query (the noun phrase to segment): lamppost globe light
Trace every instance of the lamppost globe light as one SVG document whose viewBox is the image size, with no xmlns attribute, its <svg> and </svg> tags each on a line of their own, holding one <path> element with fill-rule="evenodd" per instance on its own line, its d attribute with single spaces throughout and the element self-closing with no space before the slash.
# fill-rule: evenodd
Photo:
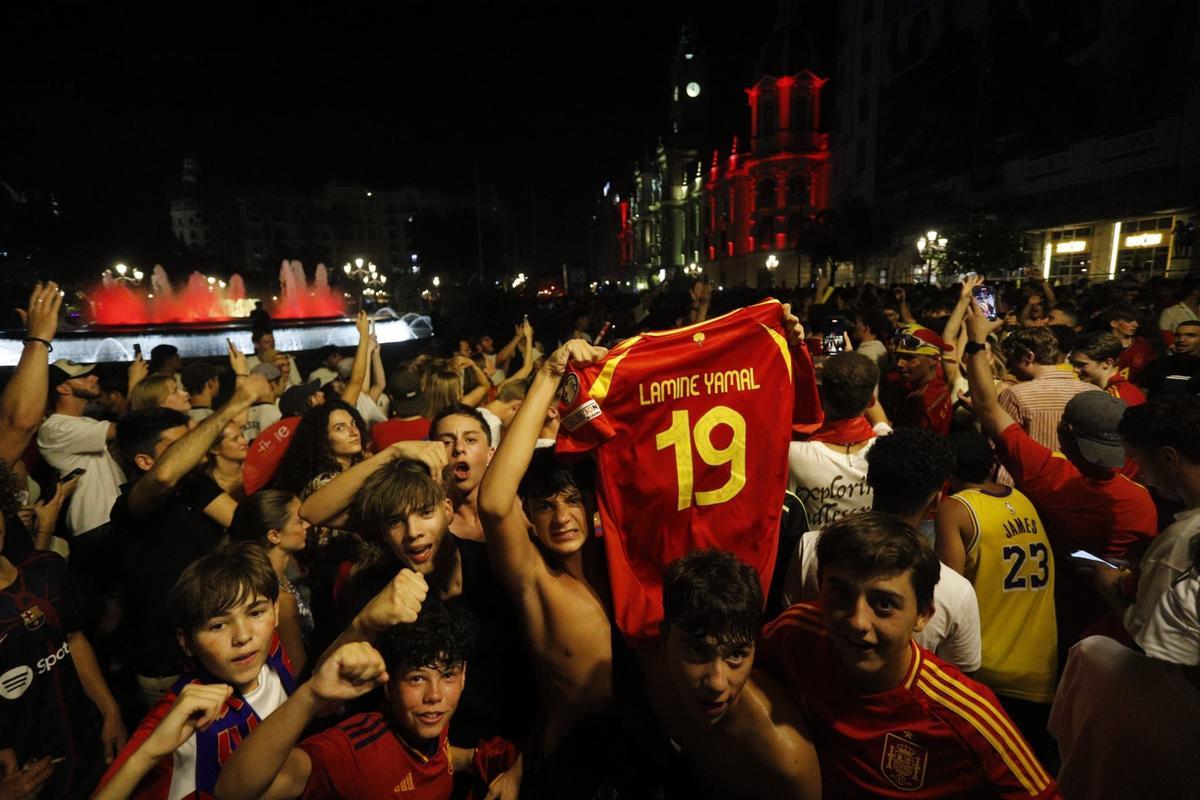
<svg viewBox="0 0 1200 800">
<path fill-rule="evenodd" d="M 135 268 L 133 274 L 135 280 L 140 281 L 144 278 L 144 273 L 139 269 Z"/>
<path fill-rule="evenodd" d="M 210 286 L 216 283 L 216 278 L 212 276 L 208 276 L 207 278 L 207 282 Z"/>
<path fill-rule="evenodd" d="M 377 269 L 376 265 L 373 263 L 369 263 L 368 265 L 368 269 L 370 273 L 375 273 Z"/>
<path fill-rule="evenodd" d="M 927 232 L 926 237 L 930 242 L 937 241 L 938 237 L 936 230 L 931 230 Z"/>
<path fill-rule="evenodd" d="M 119 263 L 115 265 L 116 272 L 120 275 L 124 276 L 129 268 L 123 263 Z"/>
<path fill-rule="evenodd" d="M 918 251 L 923 253 L 927 245 L 927 239 L 923 236 L 918 239 L 917 243 L 917 247 Z"/>
<path fill-rule="evenodd" d="M 937 240 L 937 243 L 940 248 L 945 248 L 948 242 L 947 238 L 942 237 Z"/>
<path fill-rule="evenodd" d="M 364 261 L 362 258 L 356 258 L 354 261 L 355 266 L 360 269 L 363 267 Z"/>
<path fill-rule="evenodd" d="M 434 276 L 432 280 L 432 285 L 436 288 L 440 286 L 440 279 L 438 276 Z"/>
<path fill-rule="evenodd" d="M 349 275 L 351 271 L 351 266 L 349 262 L 348 262 L 343 265 L 343 270 L 345 274 Z"/>
<path fill-rule="evenodd" d="M 221 288 L 226 288 L 227 283 L 223 280 L 219 280 L 217 285 Z"/>
</svg>

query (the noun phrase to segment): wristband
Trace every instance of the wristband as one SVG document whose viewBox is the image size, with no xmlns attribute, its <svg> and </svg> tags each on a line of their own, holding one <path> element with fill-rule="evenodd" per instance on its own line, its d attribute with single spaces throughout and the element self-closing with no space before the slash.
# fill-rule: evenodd
<svg viewBox="0 0 1200 800">
<path fill-rule="evenodd" d="M 248 377 L 250 373 L 235 373 L 236 378 L 237 377 Z"/>
<path fill-rule="evenodd" d="M 37 337 L 28 337 L 23 340 L 24 345 L 34 342 L 39 342 L 46 346 L 48 352 L 53 352 L 53 348 L 50 341 Z"/>
<path fill-rule="evenodd" d="M 986 345 L 983 343 L 973 341 L 969 341 L 963 348 L 964 355 L 971 356 L 986 349 Z"/>
</svg>

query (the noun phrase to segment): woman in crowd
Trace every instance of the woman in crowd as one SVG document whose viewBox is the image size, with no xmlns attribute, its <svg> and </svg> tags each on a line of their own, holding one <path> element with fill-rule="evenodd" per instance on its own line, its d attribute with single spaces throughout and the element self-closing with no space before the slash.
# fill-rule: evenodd
<svg viewBox="0 0 1200 800">
<path fill-rule="evenodd" d="M 187 392 L 177 382 L 172 375 L 152 374 L 139 382 L 131 388 L 129 395 L 129 406 L 130 410 L 158 407 L 165 407 L 185 412 L 191 408 Z"/>
<path fill-rule="evenodd" d="M 300 570 L 293 557 L 305 550 L 309 523 L 299 516 L 300 499 L 286 490 L 261 490 L 242 501 L 238 506 L 228 532 L 231 540 L 252 542 L 264 547 L 279 583 L 278 632 L 297 676 L 302 674 L 307 660 L 309 642 L 313 632 L 314 620 L 308 598 L 294 581 L 299 581 Z"/>
<path fill-rule="evenodd" d="M 224 430 L 208 453 L 205 471 L 221 488 L 225 492 L 236 499 L 241 499 L 243 495 L 242 469 L 249 447 L 243 432 L 243 419 L 234 419 Z"/>
</svg>

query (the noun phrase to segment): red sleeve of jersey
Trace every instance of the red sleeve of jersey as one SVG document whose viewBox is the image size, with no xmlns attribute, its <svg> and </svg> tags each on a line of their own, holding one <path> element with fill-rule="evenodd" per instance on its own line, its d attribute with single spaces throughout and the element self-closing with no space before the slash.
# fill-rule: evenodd
<svg viewBox="0 0 1200 800">
<path fill-rule="evenodd" d="M 102 788 L 110 782 L 120 768 L 149 737 L 169 711 L 176 699 L 176 695 L 170 693 L 155 706 L 143 719 L 105 772 L 96 789 Z M 165 800 L 169 792 L 172 778 L 173 756 L 169 755 L 159 761 L 140 781 L 134 796 L 148 800 Z"/>
<path fill-rule="evenodd" d="M 483 798 L 492 782 L 513 765 L 519 752 L 515 744 L 500 737 L 478 742 L 473 759 L 473 767 L 478 780 L 478 786 L 469 796 L 475 798 Z"/>
<path fill-rule="evenodd" d="M 628 356 L 640 337 L 622 341 L 612 348 L 604 359 L 583 369 L 570 365 L 560 384 L 559 401 L 560 430 L 556 443 L 556 452 L 565 454 L 587 452 L 609 440 L 616 434 L 611 421 L 603 412 L 602 402 L 621 362 Z"/>
<path fill-rule="evenodd" d="M 1039 485 L 1053 472 L 1058 473 L 1053 469 L 1055 459 L 1051 450 L 1032 439 L 1018 424 L 1014 423 L 1003 431 L 996 440 L 997 455 L 1000 461 L 1013 477 L 1018 488 L 1023 492 L 1028 493 L 1028 484 L 1036 481 Z"/>
<path fill-rule="evenodd" d="M 975 752 L 987 783 L 1001 799 L 1060 798 L 1055 781 L 1039 762 L 1027 742 L 1003 709 L 990 689 L 964 676 L 956 669 L 927 655 L 920 668 L 916 686 L 928 697 L 930 712 L 957 733 L 961 740 Z"/>
<path fill-rule="evenodd" d="M 763 627 L 755 647 L 755 666 L 760 667 L 790 687 L 789 671 L 808 648 L 806 637 L 821 634 L 823 628 L 818 607 L 813 603 L 801 603 L 787 608 L 776 618 Z"/>
<path fill-rule="evenodd" d="M 794 398 L 792 426 L 793 439 L 803 439 L 815 432 L 824 423 L 824 414 L 820 400 L 814 365 L 807 345 L 802 343 L 797 347 L 789 348 L 793 365 L 793 378 Z"/>
<path fill-rule="evenodd" d="M 349 738 L 339 725 L 301 741 L 297 747 L 309 756 L 311 763 L 311 772 L 302 797 L 308 799 L 358 796 L 358 770 Z"/>
</svg>

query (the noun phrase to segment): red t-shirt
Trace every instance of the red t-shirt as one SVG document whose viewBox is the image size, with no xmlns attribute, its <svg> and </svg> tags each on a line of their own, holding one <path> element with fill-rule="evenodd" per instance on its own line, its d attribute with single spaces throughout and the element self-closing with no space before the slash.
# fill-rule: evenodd
<svg viewBox="0 0 1200 800">
<path fill-rule="evenodd" d="M 787 455 L 792 421 L 821 421 L 811 358 L 804 346 L 790 351 L 781 326 L 781 306 L 773 299 L 707 321 L 671 331 L 644 334 L 621 342 L 596 364 L 566 373 L 560 391 L 562 423 L 557 444 L 559 453 L 579 453 L 596 449 L 600 509 L 617 625 L 633 641 L 656 638 L 662 614 L 661 578 L 667 564 L 697 548 L 716 547 L 736 554 L 759 572 L 764 589 L 770 584 L 787 475 Z"/>
<path fill-rule="evenodd" d="M 413 419 L 392 419 L 378 423 L 371 428 L 373 451 L 377 453 L 394 443 L 402 441 L 419 441 L 427 438 L 431 424 L 430 420 L 420 417 Z"/>
<path fill-rule="evenodd" d="M 1143 391 L 1119 373 L 1115 373 L 1109 380 L 1106 389 L 1109 394 L 1125 402 L 1129 408 L 1147 402 Z"/>
<path fill-rule="evenodd" d="M 353 716 L 333 727 L 302 741 L 298 747 L 311 757 L 312 769 L 303 798 L 365 798 L 400 797 L 410 800 L 443 800 L 450 797 L 454 784 L 447 725 L 442 731 L 436 754 L 430 757 L 414 749 L 395 732 L 381 713 L 371 712 Z M 514 763 L 517 753 L 516 746 L 500 737 L 478 743 L 474 757 L 474 770 L 477 779 L 470 796 L 484 796 L 486 786 Z"/>
<path fill-rule="evenodd" d="M 863 695 L 853 686 L 823 624 L 819 608 L 811 603 L 793 606 L 763 629 L 756 652 L 756 663 L 780 680 L 805 711 L 820 761 L 824 796 L 833 798 L 868 797 L 909 798 L 1059 798 L 1056 785 L 988 688 L 966 677 L 953 666 L 910 641 L 912 662 L 899 687 L 883 692 Z"/>
<path fill-rule="evenodd" d="M 1028 497 L 1037 509 L 1044 523 L 1058 564 L 1068 563 L 1069 553 L 1082 548 L 1097 555 L 1133 561 L 1157 534 L 1157 512 L 1150 494 L 1145 488 L 1119 472 L 1084 473 L 1064 456 L 1036 442 L 1014 423 L 1002 432 L 996 443 L 997 456 L 1013 477 L 1016 487 Z M 1107 607 L 1088 578 L 1073 570 L 1059 570 L 1056 582 L 1056 607 L 1059 618 L 1059 640 L 1065 646 L 1076 641 L 1084 629 L 1107 612 Z"/>
<path fill-rule="evenodd" d="M 887 392 L 888 396 L 887 409 L 888 415 L 895 427 L 917 427 L 929 429 L 942 436 L 948 436 L 953 417 L 954 405 L 950 390 L 941 375 L 940 365 L 938 373 L 922 390 L 915 391 L 896 379 L 891 382 Z"/>
<path fill-rule="evenodd" d="M 1156 358 L 1156 354 L 1152 346 L 1143 337 L 1135 337 L 1133 343 L 1121 353 L 1117 360 L 1116 365 L 1127 379 L 1136 381 L 1142 371 L 1148 363 Z"/>
</svg>

